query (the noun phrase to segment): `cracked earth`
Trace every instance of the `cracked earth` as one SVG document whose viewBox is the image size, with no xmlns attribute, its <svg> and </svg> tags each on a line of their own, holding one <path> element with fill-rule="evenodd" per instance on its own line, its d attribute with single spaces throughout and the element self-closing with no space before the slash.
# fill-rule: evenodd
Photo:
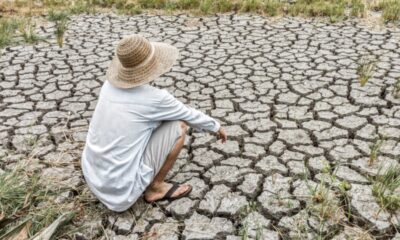
<svg viewBox="0 0 400 240">
<path fill-rule="evenodd" d="M 102 14 L 94 16 L 74 16 L 69 24 L 64 48 L 56 46 L 54 38 L 48 43 L 43 42 L 33 46 L 19 46 L 6 48 L 0 58 L 0 152 L 2 169 L 11 168 L 26 156 L 33 156 L 36 160 L 32 167 L 42 168 L 42 176 L 74 188 L 85 185 L 78 165 L 88 126 L 106 70 L 118 40 L 131 33 L 140 33 L 152 40 L 168 42 L 179 48 L 181 55 L 179 61 L 170 72 L 159 78 L 154 85 L 167 89 L 186 104 L 198 108 L 219 120 L 226 128 L 230 140 L 223 146 L 213 136 L 191 130 L 186 146 L 168 177 L 169 181 L 192 184 L 194 188 L 190 196 L 171 202 L 163 202 L 153 207 L 139 200 L 129 211 L 119 214 L 109 212 L 84 221 L 81 225 L 90 227 L 76 234 L 82 238 L 91 239 L 102 235 L 112 239 L 240 239 L 244 236 L 255 239 L 352 239 L 360 236 L 360 232 L 378 239 L 400 239 L 400 211 L 389 212 L 381 208 L 372 193 L 372 180 L 380 170 L 400 163 L 400 100 L 393 97 L 393 85 L 400 76 L 400 29 L 396 28 L 374 31 L 365 26 L 349 21 L 332 25 L 321 21 L 292 18 L 273 19 L 246 15 L 224 15 L 212 17 L 166 16 L 139 15 L 130 17 Z M 373 75 L 365 87 L 360 87 L 356 68 L 365 55 L 378 63 Z M 370 147 L 380 138 L 385 138 L 377 159 L 370 163 Z M 50 24 L 40 27 L 40 36 L 53 36 L 54 26 Z"/>
</svg>

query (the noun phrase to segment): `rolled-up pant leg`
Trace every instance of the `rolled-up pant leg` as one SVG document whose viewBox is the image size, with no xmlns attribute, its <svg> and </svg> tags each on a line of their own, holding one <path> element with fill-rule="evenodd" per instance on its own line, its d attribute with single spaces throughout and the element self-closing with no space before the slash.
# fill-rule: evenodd
<svg viewBox="0 0 400 240">
<path fill-rule="evenodd" d="M 143 163 L 154 170 L 153 180 L 157 174 L 160 170 L 172 149 L 174 148 L 177 141 L 182 135 L 181 121 L 165 121 L 157 128 L 156 128 L 151 136 L 148 144 L 145 150 Z"/>
</svg>

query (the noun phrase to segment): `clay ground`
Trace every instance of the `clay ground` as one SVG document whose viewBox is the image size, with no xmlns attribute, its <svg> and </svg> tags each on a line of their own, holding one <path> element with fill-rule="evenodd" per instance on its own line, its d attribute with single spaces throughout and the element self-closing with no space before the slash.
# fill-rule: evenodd
<svg viewBox="0 0 400 240">
<path fill-rule="evenodd" d="M 43 176 L 74 188 L 84 185 L 79 163 L 86 133 L 106 71 L 117 41 L 127 34 L 140 33 L 154 41 L 165 41 L 178 47 L 181 54 L 178 62 L 170 72 L 159 78 L 154 85 L 167 89 L 182 101 L 207 113 L 219 120 L 225 126 L 230 140 L 224 145 L 217 143 L 215 137 L 191 129 L 186 147 L 169 176 L 169 180 L 178 183 L 190 182 L 195 188 L 189 196 L 173 202 L 162 202 L 151 207 L 141 200 L 128 211 L 122 214 L 107 212 L 79 223 L 90 228 L 79 231 L 78 235 L 87 239 L 98 237 L 113 239 L 241 239 L 245 236 L 254 239 L 349 239 L 358 237 L 388 239 L 400 239 L 399 230 L 400 211 L 388 211 L 379 204 L 372 191 L 375 175 L 399 163 L 400 147 L 400 100 L 393 97 L 394 86 L 400 75 L 400 28 L 372 30 L 367 26 L 351 21 L 333 24 L 311 19 L 289 18 L 274 19 L 247 15 L 221 15 L 217 17 L 161 16 L 140 15 L 127 17 L 105 14 L 74 16 L 69 24 L 63 48 L 58 47 L 53 37 L 49 43 L 41 42 L 34 46 L 19 46 L 6 48 L 0 58 L 0 110 L 1 168 L 7 169 L 28 155 L 34 156 Z M 361 88 L 357 69 L 364 57 L 377 62 L 373 75 L 365 86 Z M 371 163 L 371 148 L 379 139 L 383 139 L 377 158 Z M 40 29 L 42 36 L 53 36 L 54 28 L 50 23 Z"/>
</svg>

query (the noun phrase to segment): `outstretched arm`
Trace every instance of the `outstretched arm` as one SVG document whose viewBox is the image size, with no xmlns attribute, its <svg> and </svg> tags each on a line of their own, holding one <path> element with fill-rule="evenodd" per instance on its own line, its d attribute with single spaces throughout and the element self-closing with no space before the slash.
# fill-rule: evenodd
<svg viewBox="0 0 400 240">
<path fill-rule="evenodd" d="M 210 131 L 216 133 L 222 137 L 227 135 L 224 133 L 226 132 L 220 133 L 220 123 L 216 120 L 198 110 L 187 106 L 177 99 L 172 95 L 166 91 L 164 97 L 160 100 L 159 105 L 155 107 L 155 111 L 153 115 L 155 119 L 160 121 L 165 120 L 182 120 L 186 122 L 191 126 L 197 129 Z"/>
</svg>

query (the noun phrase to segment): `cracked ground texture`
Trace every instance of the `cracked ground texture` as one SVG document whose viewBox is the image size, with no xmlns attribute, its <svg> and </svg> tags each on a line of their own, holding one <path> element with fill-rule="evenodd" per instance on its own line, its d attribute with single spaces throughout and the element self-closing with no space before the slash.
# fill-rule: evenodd
<svg viewBox="0 0 400 240">
<path fill-rule="evenodd" d="M 85 230 L 80 231 L 79 236 L 88 239 L 95 238 L 101 228 L 110 239 L 240 239 L 244 236 L 254 239 L 353 239 L 361 233 L 380 239 L 399 239 L 400 212 L 389 212 L 381 208 L 372 192 L 372 179 L 380 170 L 399 163 L 400 147 L 400 101 L 392 96 L 393 85 L 400 76 L 400 29 L 396 28 L 374 31 L 365 26 L 349 21 L 332 25 L 321 21 L 290 18 L 273 19 L 246 15 L 224 15 L 212 17 L 166 16 L 137 15 L 132 17 L 100 14 L 94 16 L 84 15 L 73 17 L 69 24 L 64 47 L 56 46 L 54 36 L 50 43 L 40 43 L 34 46 L 19 46 L 6 48 L 0 58 L 0 152 L 2 169 L 12 168 L 19 160 L 31 154 L 37 159 L 34 165 L 42 169 L 42 175 L 74 188 L 85 184 L 78 166 L 89 122 L 110 60 L 119 39 L 128 34 L 139 33 L 153 41 L 169 42 L 179 48 L 181 54 L 178 62 L 172 70 L 155 81 L 156 86 L 167 89 L 186 104 L 198 108 L 219 120 L 226 129 L 229 139 L 225 145 L 216 141 L 215 137 L 191 130 L 185 148 L 168 177 L 169 181 L 192 184 L 194 188 L 190 196 L 171 202 L 162 202 L 156 206 L 146 205 L 141 199 L 128 211 L 121 214 L 108 212 L 103 216 L 84 221 Z M 366 86 L 360 87 L 357 71 L 360 60 L 366 56 L 376 61 L 376 69 Z M 385 138 L 376 161 L 370 163 L 370 148 L 379 137 Z M 50 24 L 40 28 L 40 36 L 53 35 L 54 27 Z"/>
</svg>

